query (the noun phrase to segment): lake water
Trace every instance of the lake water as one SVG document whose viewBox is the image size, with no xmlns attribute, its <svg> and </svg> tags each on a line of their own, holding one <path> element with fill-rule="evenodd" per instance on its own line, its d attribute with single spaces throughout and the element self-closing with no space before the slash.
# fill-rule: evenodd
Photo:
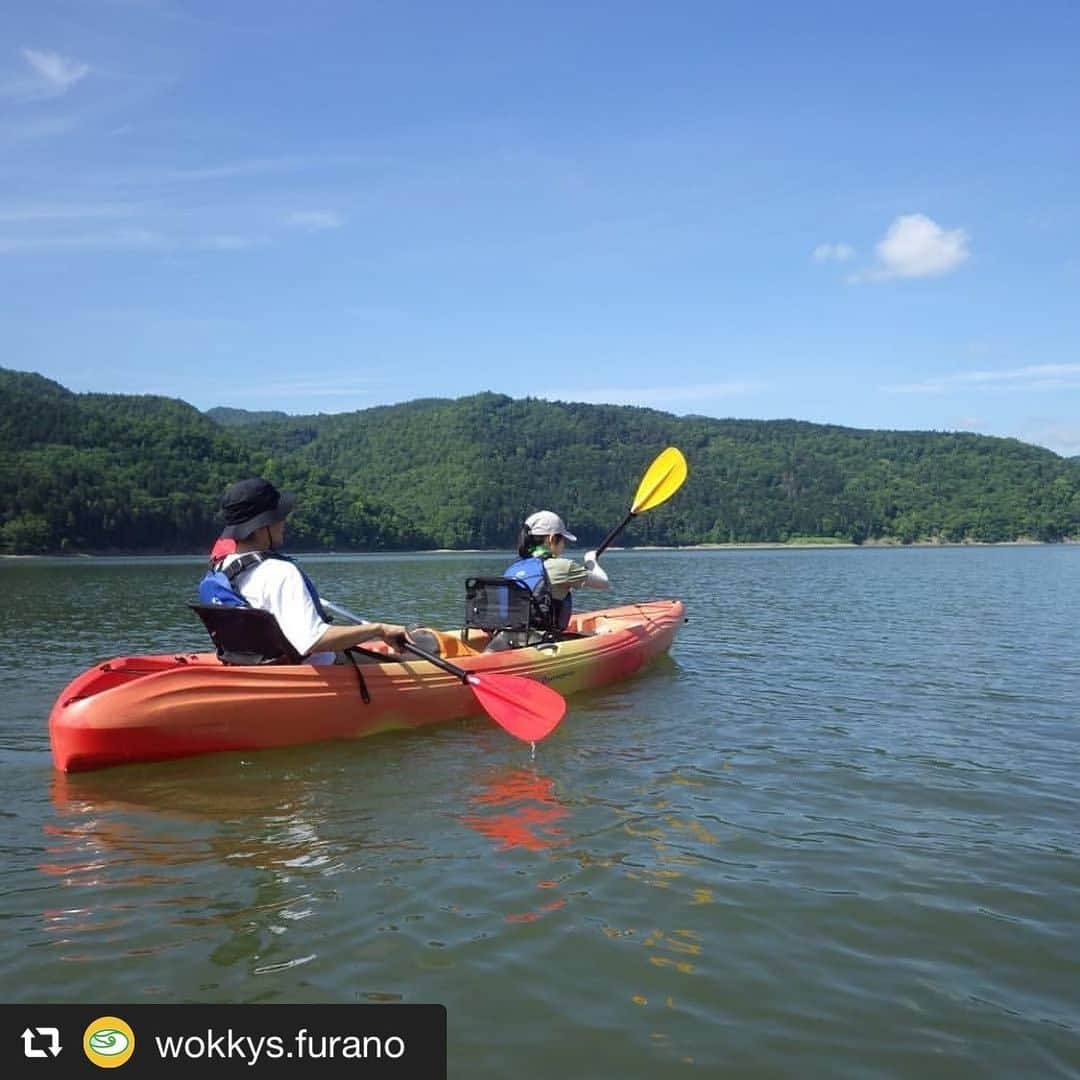
<svg viewBox="0 0 1080 1080">
<path fill-rule="evenodd" d="M 52 772 L 45 721 L 54 697 L 78 671 L 113 654 L 205 648 L 201 627 L 184 605 L 201 570 L 197 559 L 0 561 L 0 766 L 3 778 L 0 976 L 6 1002 L 440 1002 L 448 1008 L 450 1077 L 654 1077 L 671 1074 L 852 1077 L 1080 1077 L 1080 546 L 608 553 L 615 603 L 670 595 L 686 599 L 689 614 L 670 656 L 626 684 L 574 698 L 562 727 L 535 752 L 483 720 L 282 751 L 224 755 L 65 777 Z M 489 554 L 311 558 L 304 561 L 327 596 L 371 617 L 448 626 L 459 619 L 466 575 L 498 572 L 506 560 Z"/>
</svg>

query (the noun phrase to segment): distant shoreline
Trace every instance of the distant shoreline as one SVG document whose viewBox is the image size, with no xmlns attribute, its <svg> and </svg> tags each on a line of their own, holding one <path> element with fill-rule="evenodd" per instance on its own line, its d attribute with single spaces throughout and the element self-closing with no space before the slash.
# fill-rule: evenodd
<svg viewBox="0 0 1080 1080">
<path fill-rule="evenodd" d="M 1080 542 L 1079 537 L 1068 537 L 1058 541 L 1043 541 L 1028 539 L 995 542 L 970 540 L 954 542 L 923 540 L 906 543 L 895 540 L 870 540 L 860 544 L 844 541 L 812 542 L 776 542 L 708 543 L 689 545 L 636 545 L 632 548 L 612 546 L 608 551 L 701 551 L 724 550 L 799 550 L 926 548 L 1003 547 L 1023 547 L 1069 545 Z M 205 558 L 205 552 L 116 551 L 112 552 L 80 552 L 41 554 L 0 554 L 0 560 L 32 560 L 50 558 L 76 559 L 148 557 Z M 451 554 L 499 555 L 509 553 L 504 549 L 453 549 L 441 548 L 392 551 L 298 551 L 293 554 L 300 556 Z"/>
<path fill-rule="evenodd" d="M 905 543 L 897 540 L 869 540 L 859 544 L 844 541 L 814 542 L 759 542 L 737 543 L 710 543 L 684 546 L 676 548 L 657 548 L 649 550 L 717 550 L 736 549 L 825 550 L 835 548 L 857 549 L 862 548 L 938 548 L 957 547 L 1052 546 L 1075 543 L 1080 539 L 1071 537 L 1056 541 L 1042 541 L 1031 539 L 1021 539 L 997 542 L 969 540 L 954 542 L 923 540 Z M 647 550 L 644 545 L 635 550 Z"/>
</svg>

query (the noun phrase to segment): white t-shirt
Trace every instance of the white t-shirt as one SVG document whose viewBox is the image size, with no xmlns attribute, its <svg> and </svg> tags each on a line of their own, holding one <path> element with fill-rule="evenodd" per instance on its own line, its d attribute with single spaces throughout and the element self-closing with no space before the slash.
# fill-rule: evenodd
<svg viewBox="0 0 1080 1080">
<path fill-rule="evenodd" d="M 262 561 L 238 575 L 232 585 L 252 607 L 268 611 L 274 615 L 283 633 L 299 654 L 303 657 L 328 629 L 328 624 L 320 618 L 299 568 L 282 559 L 270 558 Z M 336 661 L 334 652 L 320 652 L 307 657 L 306 662 L 313 664 L 332 664 Z M 226 557 L 222 567 L 227 566 L 240 555 L 233 554 Z"/>
</svg>

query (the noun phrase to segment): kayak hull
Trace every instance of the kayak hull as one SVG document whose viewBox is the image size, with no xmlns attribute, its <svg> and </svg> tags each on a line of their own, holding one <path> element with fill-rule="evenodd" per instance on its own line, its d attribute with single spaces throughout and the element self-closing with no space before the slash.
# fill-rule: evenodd
<svg viewBox="0 0 1080 1080">
<path fill-rule="evenodd" d="M 352 738 L 484 714 L 475 694 L 459 678 L 424 660 L 360 663 L 359 671 L 350 664 L 327 666 L 299 665 L 225 666 L 214 653 L 117 657 L 81 673 L 59 694 L 48 719 L 54 767 L 68 773 L 138 762 L 158 761 L 224 751 L 257 750 L 341 738 Z M 679 600 L 659 600 L 576 615 L 569 629 L 585 635 L 541 647 L 481 653 L 461 643 L 459 634 L 441 634 L 444 656 L 472 674 L 508 674 L 536 678 L 566 695 L 626 679 L 670 647 L 685 610 Z"/>
</svg>

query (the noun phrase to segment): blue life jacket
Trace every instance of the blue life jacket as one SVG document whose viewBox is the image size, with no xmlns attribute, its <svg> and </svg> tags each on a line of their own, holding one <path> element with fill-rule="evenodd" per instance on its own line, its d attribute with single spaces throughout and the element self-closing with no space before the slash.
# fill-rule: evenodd
<svg viewBox="0 0 1080 1080">
<path fill-rule="evenodd" d="M 564 599 L 558 600 L 552 595 L 550 582 L 544 564 L 545 559 L 552 557 L 548 554 L 531 556 L 515 561 L 504 571 L 503 576 L 523 581 L 532 590 L 534 601 L 534 625 L 541 629 L 555 629 L 564 630 L 568 624 L 572 613 L 572 593 L 568 592 Z"/>
<path fill-rule="evenodd" d="M 267 559 L 277 559 L 291 563 L 300 574 L 311 599 L 320 618 L 327 623 L 331 621 L 323 607 L 316 587 L 306 573 L 292 560 L 278 552 L 246 552 L 232 560 L 227 567 L 223 567 L 224 559 L 212 563 L 200 582 L 198 590 L 200 603 L 215 606 L 233 606 L 246 607 L 250 606 L 233 584 L 240 574 Z"/>
</svg>

